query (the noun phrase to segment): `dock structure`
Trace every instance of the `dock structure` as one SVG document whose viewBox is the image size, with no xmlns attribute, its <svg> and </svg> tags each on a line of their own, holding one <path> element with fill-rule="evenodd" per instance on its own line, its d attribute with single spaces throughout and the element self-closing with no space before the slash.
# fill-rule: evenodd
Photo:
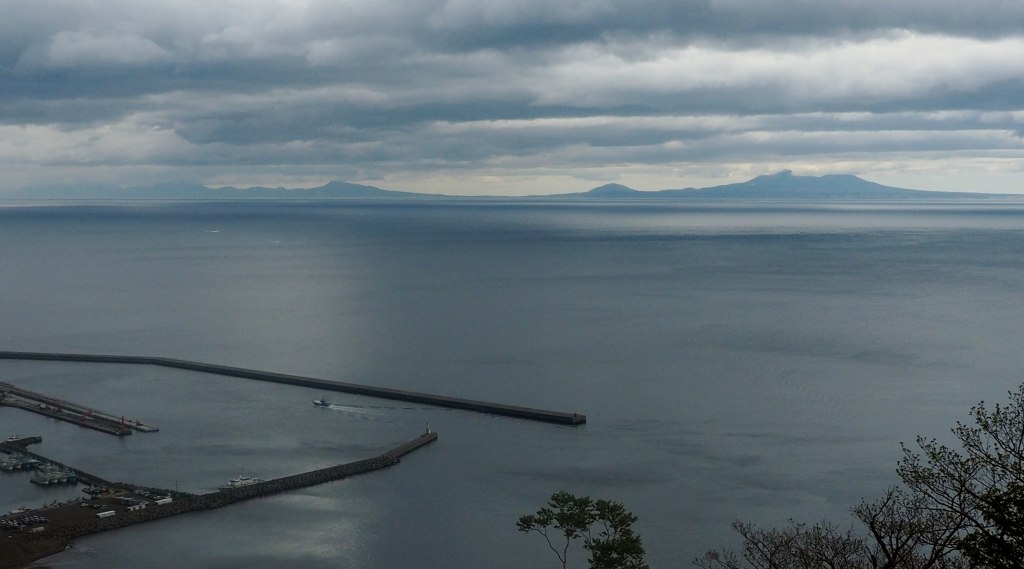
<svg viewBox="0 0 1024 569">
<path fill-rule="evenodd" d="M 40 463 L 54 465 L 70 472 L 73 472 L 79 480 L 88 484 L 110 486 L 116 483 L 104 479 L 88 472 L 78 469 L 54 459 L 27 450 L 23 445 L 16 442 L 0 442 L 0 452 L 8 454 L 19 454 L 33 459 Z"/>
<path fill-rule="evenodd" d="M 137 420 L 129 420 L 80 404 L 35 392 L 0 381 L 0 405 L 18 408 L 94 430 L 118 436 L 132 435 L 133 430 L 151 433 L 159 430 L 155 427 L 144 424 Z"/>
<path fill-rule="evenodd" d="M 153 365 L 268 382 L 308 387 L 322 390 L 348 393 L 379 398 L 417 403 L 565 425 L 581 425 L 586 423 L 586 416 L 582 414 L 546 410 L 403 390 L 344 382 L 179 359 L 146 356 L 0 351 L 0 359 L 19 360 Z"/>
<path fill-rule="evenodd" d="M 14 435 L 3 441 L 2 442 L 7 445 L 11 445 L 23 448 L 35 444 L 39 444 L 42 442 L 42 438 L 38 436 L 21 437 Z"/>
</svg>

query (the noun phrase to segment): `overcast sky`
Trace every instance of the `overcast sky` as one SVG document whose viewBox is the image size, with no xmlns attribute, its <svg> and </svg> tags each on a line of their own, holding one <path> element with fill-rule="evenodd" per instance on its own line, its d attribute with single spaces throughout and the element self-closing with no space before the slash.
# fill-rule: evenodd
<svg viewBox="0 0 1024 569">
<path fill-rule="evenodd" d="M 1024 2 L 1018 0 L 119 0 L 0 0 L 0 190 L 51 183 L 107 183 L 145 185 L 174 180 L 219 185 L 311 186 L 337 179 L 389 188 L 457 194 L 517 194 L 577 191 L 613 181 L 644 190 L 731 183 L 790 167 L 797 174 L 853 173 L 881 183 L 914 188 L 1024 193 Z"/>
</svg>

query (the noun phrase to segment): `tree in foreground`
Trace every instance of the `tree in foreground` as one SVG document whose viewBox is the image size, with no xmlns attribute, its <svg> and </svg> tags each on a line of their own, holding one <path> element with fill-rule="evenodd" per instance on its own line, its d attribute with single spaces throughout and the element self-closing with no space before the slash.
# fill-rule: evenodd
<svg viewBox="0 0 1024 569">
<path fill-rule="evenodd" d="M 974 425 L 958 424 L 952 431 L 962 448 L 956 449 L 939 443 L 934 439 L 917 438 L 919 452 L 906 448 L 897 472 L 910 491 L 922 501 L 927 508 L 962 520 L 962 530 L 953 546 L 970 560 L 973 566 L 1006 569 L 1024 568 L 1024 385 L 1020 385 L 1005 405 L 996 404 L 990 411 L 983 402 L 970 409 Z"/>
<path fill-rule="evenodd" d="M 1003 491 L 988 494 L 979 509 L 987 525 L 984 531 L 973 531 L 960 542 L 961 550 L 978 567 L 1004 567 L 1008 569 L 1019 569 L 1024 567 L 1024 486 L 1014 483 Z"/>
<path fill-rule="evenodd" d="M 568 567 L 568 556 L 571 545 L 578 540 L 582 540 L 582 548 L 589 553 L 588 560 L 592 569 L 648 569 L 644 559 L 645 552 L 640 537 L 633 532 L 632 525 L 637 520 L 636 516 L 625 509 L 621 503 L 605 500 L 594 500 L 589 497 L 578 497 L 568 492 L 555 492 L 546 505 L 533 514 L 520 517 L 517 523 L 519 531 L 526 533 L 536 532 L 545 538 L 548 546 L 554 553 L 564 569 Z"/>
<path fill-rule="evenodd" d="M 706 569 L 954 569 L 964 567 L 1000 569 L 1024 569 L 1024 384 L 1011 394 L 1009 403 L 988 409 L 983 402 L 972 408 L 973 426 L 960 423 L 952 430 L 960 448 L 947 447 L 933 439 L 918 438 L 916 450 L 905 446 L 897 471 L 905 487 L 889 489 L 881 499 L 861 504 L 851 510 L 862 531 L 842 530 L 827 522 L 810 526 L 794 522 L 784 529 L 762 529 L 747 523 L 733 524 L 743 541 L 739 552 L 711 550 L 693 563 Z"/>
<path fill-rule="evenodd" d="M 821 568 L 849 569 L 862 567 L 865 552 L 863 539 L 848 531 L 826 523 L 810 526 L 790 520 L 788 527 L 763 529 L 748 523 L 735 522 L 732 528 L 742 537 L 743 545 L 740 552 L 711 550 L 695 561 L 696 565 L 709 569 L 739 569 L 747 566 L 757 569 Z"/>
</svg>

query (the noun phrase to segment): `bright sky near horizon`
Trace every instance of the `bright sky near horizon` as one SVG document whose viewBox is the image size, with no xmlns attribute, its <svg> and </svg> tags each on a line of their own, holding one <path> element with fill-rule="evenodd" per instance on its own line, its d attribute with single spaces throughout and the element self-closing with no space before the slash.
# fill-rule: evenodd
<svg viewBox="0 0 1024 569">
<path fill-rule="evenodd" d="M 736 182 L 788 168 L 801 175 L 848 173 L 889 185 L 925 189 L 1024 193 L 1024 2 L 1013 0 L 380 0 L 0 0 L 0 193 L 28 186 L 78 184 L 150 185 L 173 180 L 218 185 L 304 187 L 339 179 L 393 189 L 456 194 L 529 194 L 580 191 L 611 181 L 649 190 Z"/>
</svg>

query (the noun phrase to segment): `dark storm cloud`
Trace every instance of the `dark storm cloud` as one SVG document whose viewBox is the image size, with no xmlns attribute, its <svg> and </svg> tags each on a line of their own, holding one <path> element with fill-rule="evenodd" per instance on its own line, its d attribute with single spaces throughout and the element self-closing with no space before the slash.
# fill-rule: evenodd
<svg viewBox="0 0 1024 569">
<path fill-rule="evenodd" d="M 446 2 L 430 13 L 430 28 L 442 44 L 463 46 L 500 45 L 528 45 L 599 40 L 611 35 L 644 36 L 654 33 L 665 33 L 680 37 L 712 38 L 721 41 L 743 43 L 772 36 L 816 36 L 831 37 L 897 29 L 988 38 L 1018 34 L 1024 22 L 1024 7 L 1013 1 L 993 0 L 968 3 L 944 0 L 911 0 L 900 2 L 869 0 L 823 2 L 814 0 L 796 0 L 784 2 L 768 2 L 761 0 L 660 0 L 641 2 L 619 0 L 600 2 L 578 1 L 563 2 L 525 1 L 472 2 L 459 0 Z"/>
<path fill-rule="evenodd" d="M 1022 152 L 1019 133 L 1024 122 L 1024 3 L 990 0 L 969 3 L 940 0 L 881 1 L 743 0 L 573 0 L 211 1 L 45 0 L 3 3 L 0 34 L 0 163 L 26 180 L 39 165 L 127 166 L 124 177 L 139 176 L 140 169 L 206 166 L 194 175 L 204 177 L 217 168 L 229 176 L 234 165 L 275 167 L 284 176 L 307 170 L 349 172 L 357 162 L 377 172 L 550 170 L 579 171 L 615 164 L 632 169 L 681 162 L 756 162 L 760 157 L 787 156 L 807 164 L 832 162 L 838 153 L 868 164 L 873 151 L 913 158 L 945 152 L 997 152 L 1010 159 Z"/>
</svg>

